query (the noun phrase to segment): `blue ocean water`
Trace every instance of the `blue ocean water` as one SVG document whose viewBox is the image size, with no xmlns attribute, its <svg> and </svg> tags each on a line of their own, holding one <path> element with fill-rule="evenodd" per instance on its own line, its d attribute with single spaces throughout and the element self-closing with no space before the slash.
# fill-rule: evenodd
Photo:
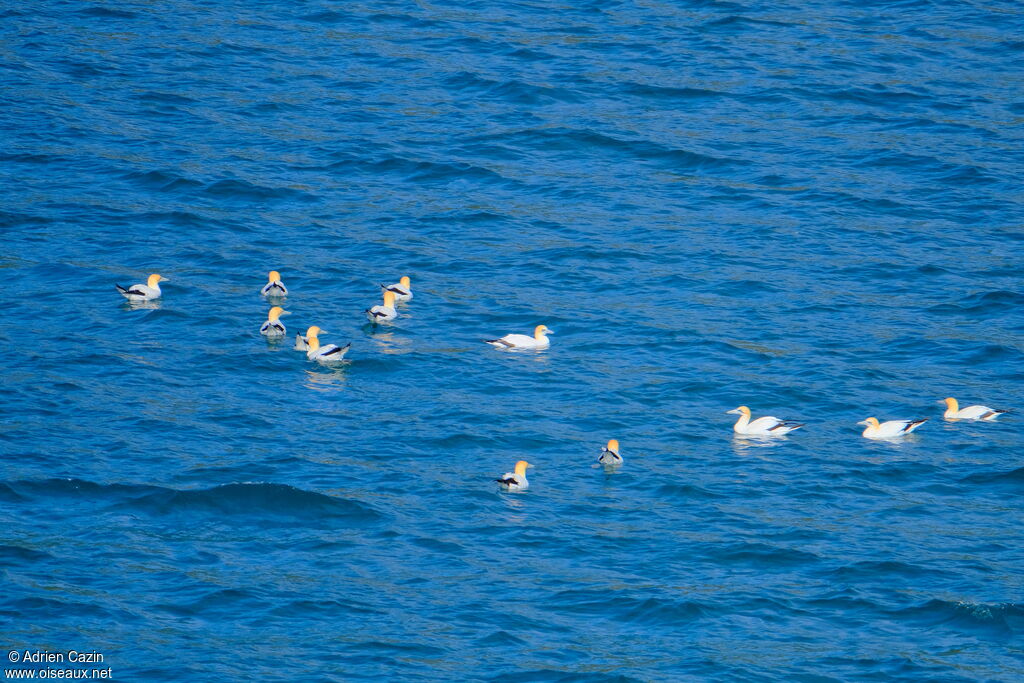
<svg viewBox="0 0 1024 683">
<path fill-rule="evenodd" d="M 42 2 L 0 8 L 0 206 L 3 324 L 0 507 L 0 643 L 12 651 L 100 651 L 118 681 L 492 680 L 497 681 L 1012 681 L 1024 678 L 1024 443 L 1020 411 L 992 424 L 943 422 L 940 398 L 1024 410 L 1024 199 L 1020 187 L 1024 159 L 1024 8 L 1017 2 L 453 2 Z M 257 333 L 269 305 L 257 293 L 272 268 L 288 283 L 289 333 L 320 324 L 326 342 L 353 342 L 348 364 L 323 368 Z M 743 404 L 808 426 L 771 444 L 733 439 L 728 410 Z M 392 326 L 370 329 L 362 314 L 399 275 L 411 275 L 415 296 Z M 547 352 L 504 354 L 479 341 L 544 323 L 557 331 Z M 855 422 L 868 417 L 932 419 L 903 443 L 867 442 Z M 132 308 L 114 290 L 157 271 L 170 279 L 158 304 Z M 521 458 L 534 462 L 529 492 L 505 495 L 491 482 Z M 592 467 L 608 438 L 620 439 L 626 464 L 615 473 Z"/>
</svg>

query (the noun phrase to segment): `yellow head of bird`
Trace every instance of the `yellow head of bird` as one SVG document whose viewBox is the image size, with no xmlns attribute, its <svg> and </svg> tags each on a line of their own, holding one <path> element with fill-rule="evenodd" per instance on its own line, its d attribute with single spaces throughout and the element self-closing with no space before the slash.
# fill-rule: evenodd
<svg viewBox="0 0 1024 683">
<path fill-rule="evenodd" d="M 281 280 L 280 272 L 276 271 L 270 271 L 268 275 L 268 283 L 273 283 Z"/>
<path fill-rule="evenodd" d="M 534 338 L 538 339 L 546 334 L 553 334 L 552 330 L 550 330 L 547 326 L 542 324 L 535 327 Z"/>
<path fill-rule="evenodd" d="M 749 417 L 751 413 L 750 409 L 746 406 L 741 405 L 735 409 L 726 412 L 732 414 L 740 414 Z"/>
<path fill-rule="evenodd" d="M 957 399 L 950 397 L 943 399 L 946 405 L 948 410 L 955 412 L 959 410 L 958 403 Z"/>
<path fill-rule="evenodd" d="M 158 283 L 162 281 L 168 281 L 167 279 L 158 274 L 151 274 L 148 278 L 147 283 L 149 287 L 153 288 L 157 287 Z"/>
<path fill-rule="evenodd" d="M 385 307 L 393 308 L 395 303 L 395 292 L 389 290 L 384 292 L 383 298 Z"/>
<path fill-rule="evenodd" d="M 877 418 L 873 417 L 870 417 L 856 424 L 860 425 L 864 425 L 870 428 L 876 428 L 879 426 L 879 422 Z"/>
<path fill-rule="evenodd" d="M 268 315 L 268 321 L 274 321 L 278 320 L 281 315 L 289 314 L 291 312 L 285 311 L 281 306 L 274 306 L 269 310 Z"/>
<path fill-rule="evenodd" d="M 606 450 L 616 453 L 619 453 L 619 443 L 617 439 L 612 439 L 607 442 Z"/>
<path fill-rule="evenodd" d="M 516 475 L 525 476 L 526 469 L 533 466 L 525 460 L 521 460 L 516 463 L 514 471 Z"/>
<path fill-rule="evenodd" d="M 407 289 L 410 289 L 411 285 L 411 281 L 409 276 L 402 276 L 399 281 L 401 285 Z"/>
<path fill-rule="evenodd" d="M 316 339 L 322 331 L 318 326 L 312 326 L 307 329 L 306 334 L 307 342 L 311 339 Z"/>
</svg>

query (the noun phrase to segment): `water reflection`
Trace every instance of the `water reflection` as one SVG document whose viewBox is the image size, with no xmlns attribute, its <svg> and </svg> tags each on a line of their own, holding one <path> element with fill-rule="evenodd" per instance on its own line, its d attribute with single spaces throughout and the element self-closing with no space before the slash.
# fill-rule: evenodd
<svg viewBox="0 0 1024 683">
<path fill-rule="evenodd" d="M 784 436 L 771 437 L 765 436 L 739 435 L 734 435 L 731 445 L 734 451 L 737 455 L 749 455 L 758 452 L 753 449 L 775 448 L 783 444 L 788 441 L 788 437 Z"/>
<path fill-rule="evenodd" d="M 305 386 L 310 389 L 322 392 L 331 392 L 345 390 L 347 381 L 347 374 L 346 369 L 350 362 L 342 361 L 328 366 L 322 366 L 322 368 L 317 370 L 307 370 Z"/>
<path fill-rule="evenodd" d="M 396 336 L 394 332 L 388 331 L 380 331 L 379 326 L 367 325 L 363 327 L 368 329 L 367 334 L 376 344 L 380 352 L 386 354 L 403 354 L 413 352 L 412 340 L 402 336 Z"/>
<path fill-rule="evenodd" d="M 153 300 L 134 301 L 126 300 L 122 305 L 129 310 L 157 310 L 161 308 L 162 304 L 162 299 L 155 299 Z"/>
<path fill-rule="evenodd" d="M 526 491 L 515 491 L 513 492 L 502 492 L 501 497 L 507 509 L 508 514 L 505 517 L 505 521 L 510 524 L 519 525 L 524 525 L 527 523 L 525 503 L 521 496 L 526 495 Z"/>
</svg>

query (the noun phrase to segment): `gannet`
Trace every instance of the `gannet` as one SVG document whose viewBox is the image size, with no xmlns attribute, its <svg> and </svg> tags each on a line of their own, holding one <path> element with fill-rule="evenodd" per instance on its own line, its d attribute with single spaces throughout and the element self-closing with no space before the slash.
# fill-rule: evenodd
<svg viewBox="0 0 1024 683">
<path fill-rule="evenodd" d="M 380 286 L 385 292 L 390 291 L 395 293 L 396 301 L 407 301 L 414 297 L 411 291 L 411 279 L 407 276 L 403 276 L 398 283 L 387 285 L 381 284 Z"/>
<path fill-rule="evenodd" d="M 546 335 L 555 333 L 544 325 L 538 325 L 535 329 L 533 337 L 521 334 L 509 334 L 499 339 L 491 340 L 483 340 L 487 343 L 497 348 L 506 349 L 543 349 L 549 347 L 549 341 Z"/>
<path fill-rule="evenodd" d="M 751 410 L 745 406 L 741 406 L 726 413 L 741 415 L 734 426 L 734 432 L 741 435 L 756 436 L 781 436 L 805 425 L 794 421 L 782 420 L 773 416 L 764 416 L 750 422 Z"/>
<path fill-rule="evenodd" d="M 533 466 L 525 460 L 521 460 L 516 463 L 514 471 L 507 473 L 495 481 L 502 485 L 507 491 L 516 491 L 528 489 L 529 483 L 525 474 L 525 470 Z"/>
<path fill-rule="evenodd" d="M 992 421 L 1009 411 L 1005 410 L 995 409 L 980 405 L 971 405 L 960 410 L 957 399 L 951 397 L 944 399 L 947 409 L 944 414 L 944 419 L 963 419 Z"/>
<path fill-rule="evenodd" d="M 394 306 L 396 296 L 394 292 L 389 290 L 384 292 L 383 299 L 383 305 L 376 305 L 365 311 L 367 317 L 372 323 L 376 323 L 390 321 L 398 317 L 398 313 Z"/>
<path fill-rule="evenodd" d="M 266 296 L 287 296 L 288 291 L 281 279 L 279 271 L 271 271 L 268 275 L 268 282 L 261 290 L 261 295 Z"/>
<path fill-rule="evenodd" d="M 308 338 L 311 336 L 317 337 L 320 333 L 329 333 L 316 326 L 312 326 L 307 329 L 306 334 L 296 334 L 294 350 L 303 351 L 308 351 Z"/>
<path fill-rule="evenodd" d="M 351 342 L 342 347 L 332 344 L 321 346 L 318 338 L 318 334 L 323 331 L 314 325 L 308 329 L 306 336 L 307 348 L 306 352 L 308 360 L 315 360 L 322 363 L 340 361 L 350 348 Z"/>
<path fill-rule="evenodd" d="M 117 290 L 131 302 L 145 301 L 160 298 L 162 293 L 159 284 L 160 281 L 169 282 L 167 279 L 158 274 L 150 274 L 147 284 L 136 284 L 126 289 L 119 284 L 115 284 Z"/>
<path fill-rule="evenodd" d="M 279 316 L 290 314 L 290 312 L 285 310 L 279 306 L 273 306 L 268 313 L 268 320 L 260 327 L 260 333 L 266 336 L 277 337 L 285 335 L 286 331 L 284 324 L 279 321 Z"/>
<path fill-rule="evenodd" d="M 913 420 L 894 420 L 881 423 L 874 417 L 870 417 L 856 424 L 861 425 L 866 425 L 866 429 L 861 433 L 865 438 L 874 439 L 884 439 L 897 438 L 905 436 L 927 421 L 928 418 Z"/>
<path fill-rule="evenodd" d="M 602 452 L 599 458 L 598 462 L 603 465 L 609 466 L 622 465 L 623 459 L 619 452 L 619 442 L 615 439 L 610 439 L 606 446 L 602 448 Z"/>
</svg>

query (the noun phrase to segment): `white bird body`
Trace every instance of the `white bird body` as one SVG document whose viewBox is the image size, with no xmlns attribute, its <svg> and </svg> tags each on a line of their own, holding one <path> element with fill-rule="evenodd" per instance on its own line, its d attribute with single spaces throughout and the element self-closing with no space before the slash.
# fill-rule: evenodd
<svg viewBox="0 0 1024 683">
<path fill-rule="evenodd" d="M 342 347 L 334 344 L 328 344 L 321 347 L 317 338 L 313 337 L 308 340 L 307 358 L 321 363 L 336 362 L 342 360 L 351 346 L 351 342 Z"/>
<path fill-rule="evenodd" d="M 283 323 L 278 319 L 282 315 L 290 314 L 290 312 L 283 310 L 279 305 L 271 308 L 268 314 L 268 320 L 264 322 L 260 329 L 260 334 L 270 337 L 283 337 L 286 333 L 286 329 Z"/>
<path fill-rule="evenodd" d="M 955 398 L 945 398 L 947 409 L 944 414 L 944 419 L 963 419 L 974 420 L 993 421 L 1001 415 L 1005 414 L 1010 411 L 1005 410 L 995 409 L 980 405 L 973 405 L 960 409 L 958 402 Z"/>
<path fill-rule="evenodd" d="M 857 423 L 859 425 L 866 425 L 865 430 L 861 433 L 863 437 L 871 439 L 887 439 L 900 438 L 906 436 L 926 422 L 928 418 L 913 420 L 898 420 L 888 421 L 880 423 L 876 418 L 872 417 Z"/>
<path fill-rule="evenodd" d="M 136 284 L 129 287 L 125 288 L 118 284 L 115 285 L 118 291 L 130 302 L 138 302 L 156 299 L 161 297 L 162 292 L 158 282 L 169 281 L 158 274 L 151 274 L 148 279 L 147 284 Z"/>
<path fill-rule="evenodd" d="M 388 285 L 380 284 L 381 287 L 385 292 L 390 291 L 394 293 L 396 301 L 407 301 L 413 298 L 411 290 L 411 279 L 407 276 L 403 276 L 398 283 Z"/>
<path fill-rule="evenodd" d="M 731 414 L 737 414 L 741 416 L 734 425 L 734 432 L 739 435 L 752 436 L 782 436 L 805 425 L 792 421 L 783 420 L 773 416 L 764 416 L 752 421 L 750 420 L 751 412 L 747 406 L 741 406 L 726 413 Z"/>
<path fill-rule="evenodd" d="M 383 305 L 376 305 L 365 311 L 368 319 L 371 323 L 387 322 L 393 320 L 398 317 L 398 312 L 394 306 L 396 295 L 393 291 L 388 290 L 384 292 L 384 301 Z"/>
<path fill-rule="evenodd" d="M 507 472 L 500 478 L 495 480 L 507 491 L 520 491 L 525 490 L 529 487 L 529 483 L 525 473 L 526 469 L 533 466 L 526 461 L 518 461 L 515 466 L 514 472 Z"/>
<path fill-rule="evenodd" d="M 288 295 L 288 291 L 281 279 L 279 271 L 271 271 L 268 276 L 268 282 L 263 287 L 260 292 L 262 296 L 273 297 L 283 297 Z"/>
<path fill-rule="evenodd" d="M 516 349 L 543 349 L 549 347 L 549 340 L 546 334 L 553 334 L 553 332 L 544 325 L 538 325 L 535 329 L 534 336 L 530 336 L 521 334 L 509 334 L 498 339 L 490 340 L 485 340 L 485 342 L 497 348 L 509 350 Z"/>
<path fill-rule="evenodd" d="M 606 446 L 602 448 L 602 452 L 598 460 L 599 463 L 606 466 L 617 466 L 623 464 L 623 459 L 619 451 L 619 442 L 615 439 L 611 439 Z"/>
</svg>

